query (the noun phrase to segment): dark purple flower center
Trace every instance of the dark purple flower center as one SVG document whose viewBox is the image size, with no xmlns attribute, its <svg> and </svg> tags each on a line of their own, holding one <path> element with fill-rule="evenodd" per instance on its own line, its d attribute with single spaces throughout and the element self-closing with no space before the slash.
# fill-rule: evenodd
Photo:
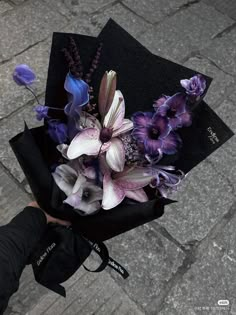
<svg viewBox="0 0 236 315">
<path fill-rule="evenodd" d="M 84 200 L 84 201 L 88 200 L 91 194 L 89 190 L 87 189 L 86 189 L 83 191 L 82 200 Z"/>
<path fill-rule="evenodd" d="M 173 118 L 176 116 L 176 109 L 172 108 L 169 108 L 167 111 L 166 115 L 168 116 L 166 117 Z"/>
<path fill-rule="evenodd" d="M 113 132 L 111 128 L 109 128 L 103 127 L 100 133 L 100 139 L 102 143 L 105 143 L 109 141 L 110 139 L 111 141 L 112 136 L 112 132 Z"/>
<path fill-rule="evenodd" d="M 153 140 L 157 140 L 159 138 L 160 134 L 160 132 L 158 128 L 151 126 L 148 131 L 148 137 Z"/>
</svg>

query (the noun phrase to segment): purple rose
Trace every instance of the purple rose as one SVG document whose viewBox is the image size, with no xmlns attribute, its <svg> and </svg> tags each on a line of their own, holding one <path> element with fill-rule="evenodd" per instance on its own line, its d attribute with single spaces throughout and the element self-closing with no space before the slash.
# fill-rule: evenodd
<svg viewBox="0 0 236 315">
<path fill-rule="evenodd" d="M 171 127 L 169 126 L 168 119 L 159 115 L 158 113 L 144 112 L 137 112 L 132 116 L 132 120 L 134 124 L 134 128 L 132 132 L 132 136 L 136 139 L 137 142 L 143 144 L 144 149 L 145 153 L 149 154 L 151 156 L 157 156 L 162 152 L 166 154 L 173 154 L 177 152 L 177 147 L 181 144 L 181 140 L 179 136 L 175 133 L 171 131 Z"/>
<path fill-rule="evenodd" d="M 171 97 L 170 97 L 161 105 L 157 109 L 157 113 L 162 116 L 168 118 L 169 125 L 170 125 L 172 129 L 178 129 L 176 128 L 186 127 L 190 126 L 192 122 L 191 115 L 187 107 L 186 100 L 186 95 L 182 93 L 176 93 L 176 94 Z"/>
<path fill-rule="evenodd" d="M 49 120 L 48 123 L 48 133 L 52 140 L 58 144 L 62 144 L 65 143 L 68 137 L 67 132 L 67 128 L 66 124 L 59 122 L 61 121 L 55 120 Z"/>
<path fill-rule="evenodd" d="M 204 77 L 200 74 L 198 74 L 188 79 L 181 80 L 180 82 L 182 86 L 186 91 L 187 94 L 191 96 L 197 97 L 202 95 L 204 92 L 206 88 L 206 81 Z"/>
<path fill-rule="evenodd" d="M 34 82 L 36 77 L 34 72 L 33 71 L 28 65 L 24 64 L 19 64 L 21 65 L 16 66 L 13 73 L 13 80 L 20 86 L 25 86 L 30 85 Z"/>
<path fill-rule="evenodd" d="M 48 111 L 49 107 L 41 105 L 36 105 L 38 106 L 35 106 L 34 110 L 36 113 L 36 119 L 40 121 L 45 118 L 48 118 Z"/>
</svg>

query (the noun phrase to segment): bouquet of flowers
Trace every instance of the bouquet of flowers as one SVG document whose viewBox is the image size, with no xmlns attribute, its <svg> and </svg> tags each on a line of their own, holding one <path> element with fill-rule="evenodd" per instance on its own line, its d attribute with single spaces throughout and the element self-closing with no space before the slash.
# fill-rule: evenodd
<svg viewBox="0 0 236 315">
<path fill-rule="evenodd" d="M 203 100 L 211 81 L 208 77 L 152 54 L 111 19 L 97 38 L 72 34 L 54 33 L 48 75 L 45 104 L 38 103 L 34 108 L 38 120 L 44 119 L 44 126 L 29 130 L 26 125 L 25 131 L 12 139 L 10 143 L 25 174 L 34 195 L 40 206 L 53 215 L 71 221 L 73 231 L 90 241 L 103 241 L 157 218 L 163 214 L 165 205 L 172 202 L 168 197 L 171 191 L 175 190 L 190 170 L 231 137 L 233 133 L 209 107 Z M 35 78 L 34 72 L 26 65 L 20 65 L 15 68 L 13 76 L 16 83 L 24 86 L 33 93 L 31 86 Z"/>
</svg>

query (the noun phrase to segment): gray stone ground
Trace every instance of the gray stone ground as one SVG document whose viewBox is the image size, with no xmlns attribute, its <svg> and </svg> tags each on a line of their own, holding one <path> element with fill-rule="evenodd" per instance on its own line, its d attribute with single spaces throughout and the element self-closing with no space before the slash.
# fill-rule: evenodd
<svg viewBox="0 0 236 315">
<path fill-rule="evenodd" d="M 169 206 L 163 217 L 156 221 L 131 231 L 108 242 L 112 255 L 125 265 L 132 275 L 125 281 L 109 270 L 100 274 L 89 274 L 80 269 L 65 285 L 67 289 L 67 299 L 62 298 L 35 283 L 30 267 L 26 268 L 22 277 L 20 289 L 11 299 L 6 314 L 10 315 L 69 314 L 123 315 L 128 314 L 194 315 L 203 314 L 236 314 L 236 207 L 235 198 L 236 180 L 236 138 L 234 137 L 192 171 L 174 197 L 180 201 L 176 204 Z M 55 0 L 0 0 L 0 132 L 1 136 L 0 149 L 0 224 L 6 223 L 27 204 L 31 198 L 23 175 L 8 145 L 8 139 L 23 129 L 24 118 L 30 126 L 36 125 L 32 112 L 33 98 L 12 83 L 11 74 L 15 65 L 19 63 L 28 63 L 36 72 L 38 77 L 37 88 L 37 95 L 43 99 L 52 31 L 74 32 L 97 35 L 109 17 L 113 18 L 145 45 L 153 52 L 212 76 L 214 80 L 206 98 L 207 101 L 236 133 L 236 90 L 235 86 L 236 74 L 236 1 L 232 0 Z M 223 299 L 229 300 L 229 306 L 219 306 L 217 302 Z M 95 260 L 91 259 L 87 264 L 93 264 Z"/>
</svg>

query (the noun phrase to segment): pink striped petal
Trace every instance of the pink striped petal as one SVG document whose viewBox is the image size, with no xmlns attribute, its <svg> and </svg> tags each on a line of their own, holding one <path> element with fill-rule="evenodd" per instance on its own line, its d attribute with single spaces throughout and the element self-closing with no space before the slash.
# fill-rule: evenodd
<svg viewBox="0 0 236 315">
<path fill-rule="evenodd" d="M 74 159 L 84 154 L 89 155 L 97 155 L 99 151 L 102 144 L 100 140 L 99 139 L 99 132 L 97 129 L 93 128 L 89 128 L 82 130 L 79 134 L 75 136 L 68 148 L 67 155 L 69 159 Z"/>
<path fill-rule="evenodd" d="M 121 187 L 126 190 L 136 190 L 144 187 L 149 184 L 153 176 L 150 172 L 150 170 L 146 168 L 142 167 L 134 167 L 128 169 L 123 172 L 114 175 L 115 180 L 115 183 Z"/>
<path fill-rule="evenodd" d="M 119 129 L 122 125 L 124 119 L 125 111 L 125 105 L 123 96 L 121 92 L 117 90 L 115 93 L 115 95 L 113 101 L 109 110 L 105 117 L 104 122 L 104 127 L 110 128 L 114 128 L 112 129 L 115 130 Z"/>
<path fill-rule="evenodd" d="M 132 121 L 128 119 L 124 119 L 122 125 L 119 129 L 116 129 L 113 133 L 113 137 L 115 137 L 119 135 L 127 132 L 133 129 L 133 123 Z"/>
<path fill-rule="evenodd" d="M 131 191 L 127 190 L 126 191 L 125 193 L 128 198 L 135 200 L 139 202 L 144 202 L 148 201 L 148 199 L 147 195 L 143 189 L 142 188 L 140 189 Z"/>
<path fill-rule="evenodd" d="M 102 207 L 104 210 L 108 210 L 113 208 L 120 204 L 123 200 L 125 197 L 125 191 L 120 187 L 113 182 L 109 174 L 105 174 L 103 180 L 103 192 Z"/>
<path fill-rule="evenodd" d="M 110 147 L 108 149 L 106 155 L 106 159 L 107 163 L 111 169 L 117 172 L 119 172 L 123 171 L 125 163 L 125 153 L 123 145 L 121 140 L 117 138 L 112 138 Z"/>
</svg>

